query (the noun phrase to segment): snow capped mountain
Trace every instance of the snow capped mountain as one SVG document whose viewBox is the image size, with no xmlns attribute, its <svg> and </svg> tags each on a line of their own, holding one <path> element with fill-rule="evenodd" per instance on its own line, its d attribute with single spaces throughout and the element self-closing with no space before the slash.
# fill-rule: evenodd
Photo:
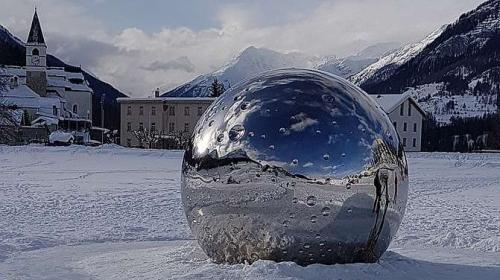
<svg viewBox="0 0 500 280">
<path fill-rule="evenodd" d="M 319 58 L 310 56 L 295 52 L 285 54 L 264 48 L 258 48 L 251 46 L 246 49 L 236 58 L 227 65 L 213 74 L 222 76 L 229 81 L 237 82 L 256 74 L 257 73 L 278 68 L 297 67 L 302 67 L 309 68 L 313 67 L 317 59 Z"/>
<path fill-rule="evenodd" d="M 433 115 L 440 123 L 448 123 L 454 118 L 463 118 L 478 117 L 497 112 L 500 104 L 500 37 L 500 0 L 488 0 L 474 10 L 464 14 L 455 22 L 432 34 L 422 42 L 385 57 L 361 72 L 352 79 L 368 92 L 373 93 L 402 93 L 409 92 L 416 98 L 425 110 Z"/>
<path fill-rule="evenodd" d="M 395 42 L 381 42 L 383 43 L 378 43 L 367 47 L 356 54 L 355 56 L 359 57 L 368 58 L 374 58 L 378 59 L 387 55 L 394 52 L 402 47 L 401 43 Z"/>
<path fill-rule="evenodd" d="M 385 43 L 381 43 L 370 46 L 362 50 L 355 55 L 346 57 L 345 58 L 329 57 L 325 58 L 314 68 L 340 76 L 344 78 L 349 78 L 358 73 L 370 65 L 389 53 L 392 53 L 400 47 L 400 43 L 389 42 Z"/>
<path fill-rule="evenodd" d="M 226 89 L 237 83 L 247 79 L 259 73 L 273 69 L 286 68 L 308 68 L 317 69 L 348 78 L 360 71 L 370 64 L 377 60 L 378 56 L 384 54 L 388 49 L 394 47 L 394 43 L 385 43 L 375 46 L 369 47 L 356 55 L 344 58 L 311 56 L 297 52 L 287 53 L 282 53 L 264 48 L 249 47 L 242 52 L 224 67 L 212 73 L 203 75 L 164 94 L 163 96 L 182 96 L 186 97 L 203 96 L 209 96 L 209 87 L 215 78 L 222 83 Z"/>
<path fill-rule="evenodd" d="M 348 78 L 364 69 L 366 66 L 371 64 L 377 60 L 376 58 L 367 58 L 355 56 L 351 56 L 346 58 L 338 58 L 334 57 L 326 58 L 319 64 L 315 67 L 316 69 L 331 73 L 340 76 L 344 78 Z"/>
<path fill-rule="evenodd" d="M 444 25 L 419 42 L 410 44 L 393 52 L 387 54 L 355 75 L 351 77 L 351 81 L 357 84 L 361 84 L 366 82 L 370 82 L 370 80 L 383 80 L 390 76 L 399 67 L 414 57 L 430 43 L 434 41 L 445 29 L 447 25 Z"/>
<path fill-rule="evenodd" d="M 237 83 L 247 79 L 259 73 L 273 69 L 297 67 L 298 68 L 313 68 L 319 62 L 319 58 L 312 56 L 308 56 L 297 52 L 284 54 L 269 49 L 261 48 L 257 48 L 252 46 L 247 48 L 225 66 L 213 73 L 202 75 L 189 82 L 178 87 L 164 94 L 164 96 L 182 96 L 186 97 L 203 96 L 210 96 L 209 85 L 216 79 L 223 84 L 226 89 Z"/>
</svg>

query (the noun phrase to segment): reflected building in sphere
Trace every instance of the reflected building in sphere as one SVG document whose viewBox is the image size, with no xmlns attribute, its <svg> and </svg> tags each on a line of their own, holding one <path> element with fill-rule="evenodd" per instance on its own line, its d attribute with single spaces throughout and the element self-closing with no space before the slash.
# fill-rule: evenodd
<svg viewBox="0 0 500 280">
<path fill-rule="evenodd" d="M 293 261 L 302 265 L 317 263 L 329 264 L 376 261 L 388 247 L 400 224 L 405 211 L 408 185 L 408 172 L 405 154 L 392 123 L 377 103 L 360 89 L 338 77 L 319 71 L 295 69 L 285 69 L 267 72 L 234 87 L 213 102 L 198 122 L 185 155 L 182 170 L 182 200 L 189 224 L 201 247 L 215 262 L 228 263 L 252 262 L 261 259 L 280 261 Z"/>
</svg>

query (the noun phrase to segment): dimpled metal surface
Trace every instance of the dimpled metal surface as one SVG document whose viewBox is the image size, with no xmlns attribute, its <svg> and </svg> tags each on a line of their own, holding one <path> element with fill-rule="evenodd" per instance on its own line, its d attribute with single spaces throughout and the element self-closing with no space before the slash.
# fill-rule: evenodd
<svg viewBox="0 0 500 280">
<path fill-rule="evenodd" d="M 267 72 L 234 87 L 215 100 L 200 119 L 193 134 L 189 148 L 185 152 L 182 170 L 182 200 L 190 228 L 207 255 L 218 263 L 243 263 L 263 259 L 279 261 L 293 261 L 301 265 L 316 263 L 326 264 L 376 261 L 388 247 L 402 220 L 407 200 L 408 178 L 407 162 L 396 132 L 386 114 L 365 92 L 342 79 L 319 71 L 296 69 L 285 69 Z"/>
</svg>

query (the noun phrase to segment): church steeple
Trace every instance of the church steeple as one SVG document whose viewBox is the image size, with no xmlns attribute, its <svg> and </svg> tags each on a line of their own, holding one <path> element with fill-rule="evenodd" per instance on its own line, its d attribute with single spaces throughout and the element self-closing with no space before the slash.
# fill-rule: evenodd
<svg viewBox="0 0 500 280">
<path fill-rule="evenodd" d="M 31 27 L 26 45 L 26 83 L 30 88 L 41 96 L 46 96 L 47 91 L 47 78 L 46 74 L 47 66 L 46 55 L 47 49 L 38 17 L 36 9 L 32 21 Z"/>
<path fill-rule="evenodd" d="M 31 27 L 28 38 L 27 43 L 32 43 L 45 44 L 45 43 L 42 30 L 37 13 L 37 11 L 35 7 L 35 12 L 32 21 Z"/>
</svg>

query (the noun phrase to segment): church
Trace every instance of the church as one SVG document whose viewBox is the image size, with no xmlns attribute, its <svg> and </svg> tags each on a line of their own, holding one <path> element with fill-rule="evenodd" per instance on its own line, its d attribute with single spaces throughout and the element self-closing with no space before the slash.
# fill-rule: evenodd
<svg viewBox="0 0 500 280">
<path fill-rule="evenodd" d="M 7 82 L 7 86 L 0 90 L 0 101 L 10 105 L 15 105 L 18 109 L 23 110 L 23 125 L 49 124 L 57 124 L 60 119 L 82 119 L 91 120 L 92 114 L 92 98 L 93 92 L 80 71 L 71 72 L 63 67 L 47 67 L 47 47 L 36 9 L 35 9 L 26 45 L 26 67 L 0 65 L 0 78 Z"/>
</svg>

